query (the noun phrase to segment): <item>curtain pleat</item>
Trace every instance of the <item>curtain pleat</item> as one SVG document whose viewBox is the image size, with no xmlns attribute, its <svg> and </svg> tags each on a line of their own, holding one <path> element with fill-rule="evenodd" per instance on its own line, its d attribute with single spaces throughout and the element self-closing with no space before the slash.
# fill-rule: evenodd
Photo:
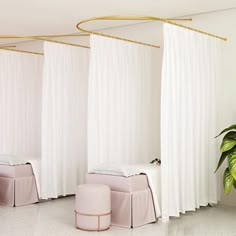
<svg viewBox="0 0 236 236">
<path fill-rule="evenodd" d="M 41 154 L 41 100 L 42 78 L 42 73 L 43 57 L 41 56 L 23 53 L 13 52 L 1 50 L 0 53 L 0 154 L 6 154 L 24 158 L 31 157 L 39 158 Z"/>
<path fill-rule="evenodd" d="M 88 58 L 89 54 L 88 49 L 81 48 L 52 43 L 44 42 L 44 65 L 43 84 L 42 107 L 42 178 L 42 199 L 54 198 L 70 194 L 74 194 L 77 185 L 84 182 L 84 179 L 87 168 L 87 101 L 88 79 Z"/>
<path fill-rule="evenodd" d="M 160 107 L 158 98 L 160 95 L 158 87 L 159 84 L 158 79 L 159 72 L 156 62 L 158 59 L 159 51 L 149 47 L 94 35 L 91 35 L 90 44 L 91 48 L 90 55 L 90 69 L 89 84 L 88 107 L 88 164 L 90 169 L 97 165 L 102 163 L 123 164 L 133 164 L 137 163 L 148 162 L 159 155 L 157 135 L 159 132 L 159 125 L 156 119 Z"/>
<path fill-rule="evenodd" d="M 162 77 L 161 102 L 161 147 L 162 169 L 162 212 L 163 218 L 171 216 L 177 216 L 181 213 L 205 206 L 209 203 L 217 203 L 218 199 L 217 194 L 217 178 L 214 172 L 218 160 L 217 142 L 214 138 L 218 130 L 218 86 L 221 76 L 221 71 L 220 54 L 221 44 L 220 40 L 185 29 L 168 24 L 164 24 L 164 47 Z"/>
</svg>

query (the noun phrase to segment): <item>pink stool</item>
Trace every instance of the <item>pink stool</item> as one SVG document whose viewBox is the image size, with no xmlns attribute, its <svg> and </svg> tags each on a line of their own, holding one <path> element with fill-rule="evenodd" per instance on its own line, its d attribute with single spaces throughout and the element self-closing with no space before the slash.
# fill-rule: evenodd
<svg viewBox="0 0 236 236">
<path fill-rule="evenodd" d="M 75 227 L 82 230 L 89 231 L 102 231 L 110 229 L 111 219 L 111 194 L 110 187 L 100 184 L 85 184 L 77 186 L 76 197 L 75 222 Z"/>
</svg>

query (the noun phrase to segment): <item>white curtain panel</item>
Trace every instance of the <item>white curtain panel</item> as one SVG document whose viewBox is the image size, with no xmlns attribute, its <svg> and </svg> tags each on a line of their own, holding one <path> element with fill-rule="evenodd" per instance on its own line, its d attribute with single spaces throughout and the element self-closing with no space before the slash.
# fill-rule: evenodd
<svg viewBox="0 0 236 236">
<path fill-rule="evenodd" d="M 181 213 L 205 206 L 209 203 L 217 203 L 217 179 L 214 173 L 219 155 L 217 151 L 217 144 L 214 138 L 218 131 L 217 127 L 218 121 L 218 86 L 221 76 L 221 41 L 217 39 L 185 29 L 168 24 L 164 24 L 164 48 L 162 78 L 161 103 L 161 147 L 162 169 L 162 214 L 164 219 L 170 216 L 177 216 Z"/>
<path fill-rule="evenodd" d="M 75 193 L 75 189 L 78 184 L 83 183 L 85 174 L 87 167 L 86 147 L 87 139 L 87 94 L 88 72 L 88 59 L 89 53 L 88 49 L 46 42 L 44 45 L 44 63 L 42 113 L 42 194 L 42 199 L 55 198 L 61 195 L 63 196 Z"/>
<path fill-rule="evenodd" d="M 132 164 L 148 162 L 157 156 L 158 152 L 158 133 L 159 126 L 157 121 L 159 104 L 156 98 L 159 96 L 158 87 L 158 68 L 155 63 L 157 59 L 159 51 L 153 48 L 100 36 L 92 35 L 90 38 L 90 68 L 89 85 L 88 108 L 88 160 L 89 170 L 102 163 L 111 164 Z"/>
<path fill-rule="evenodd" d="M 0 154 L 5 154 L 14 155 L 20 157 L 39 157 L 41 148 L 41 93 L 42 81 L 43 57 L 39 55 L 0 50 Z"/>
</svg>

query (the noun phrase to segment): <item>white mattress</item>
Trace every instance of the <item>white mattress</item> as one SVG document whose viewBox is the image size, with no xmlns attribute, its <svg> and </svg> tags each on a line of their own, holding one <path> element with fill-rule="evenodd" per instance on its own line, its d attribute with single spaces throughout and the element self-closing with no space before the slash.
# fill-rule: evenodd
<svg viewBox="0 0 236 236">
<path fill-rule="evenodd" d="M 2 154 L 0 154 L 0 164 L 3 165 L 23 165 L 27 163 L 27 162 L 28 161 L 23 158 L 18 157 L 14 155 Z"/>
</svg>

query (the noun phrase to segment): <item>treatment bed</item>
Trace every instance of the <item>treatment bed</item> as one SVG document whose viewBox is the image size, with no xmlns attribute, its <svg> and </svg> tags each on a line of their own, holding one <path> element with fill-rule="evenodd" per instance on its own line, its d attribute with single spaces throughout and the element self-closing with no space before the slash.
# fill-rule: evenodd
<svg viewBox="0 0 236 236">
<path fill-rule="evenodd" d="M 39 179 L 40 170 L 39 172 L 40 166 L 40 160 L 36 159 L 28 159 L 28 160 L 10 155 L 0 155 L 0 205 L 11 206 L 20 206 L 35 203 L 39 201 L 40 191 L 39 184 L 40 178 Z"/>
<path fill-rule="evenodd" d="M 112 225 L 128 228 L 133 228 L 144 225 L 148 223 L 155 222 L 160 215 L 160 210 L 159 206 L 160 198 L 160 167 L 152 165 L 140 166 L 133 168 L 130 173 L 130 165 L 127 172 L 124 167 L 118 174 L 117 170 L 117 166 L 115 172 L 111 171 L 110 167 L 108 172 L 106 167 L 102 170 L 99 168 L 94 170 L 86 176 L 86 183 L 91 184 L 101 184 L 108 185 L 111 190 L 111 207 L 112 211 L 111 220 Z"/>
<path fill-rule="evenodd" d="M 1 205 L 10 206 L 20 206 L 38 202 L 38 197 L 36 184 L 31 165 L 30 164 L 27 164 L 23 165 L 18 165 L 14 166 L 8 165 L 0 165 L 0 203 Z"/>
</svg>

